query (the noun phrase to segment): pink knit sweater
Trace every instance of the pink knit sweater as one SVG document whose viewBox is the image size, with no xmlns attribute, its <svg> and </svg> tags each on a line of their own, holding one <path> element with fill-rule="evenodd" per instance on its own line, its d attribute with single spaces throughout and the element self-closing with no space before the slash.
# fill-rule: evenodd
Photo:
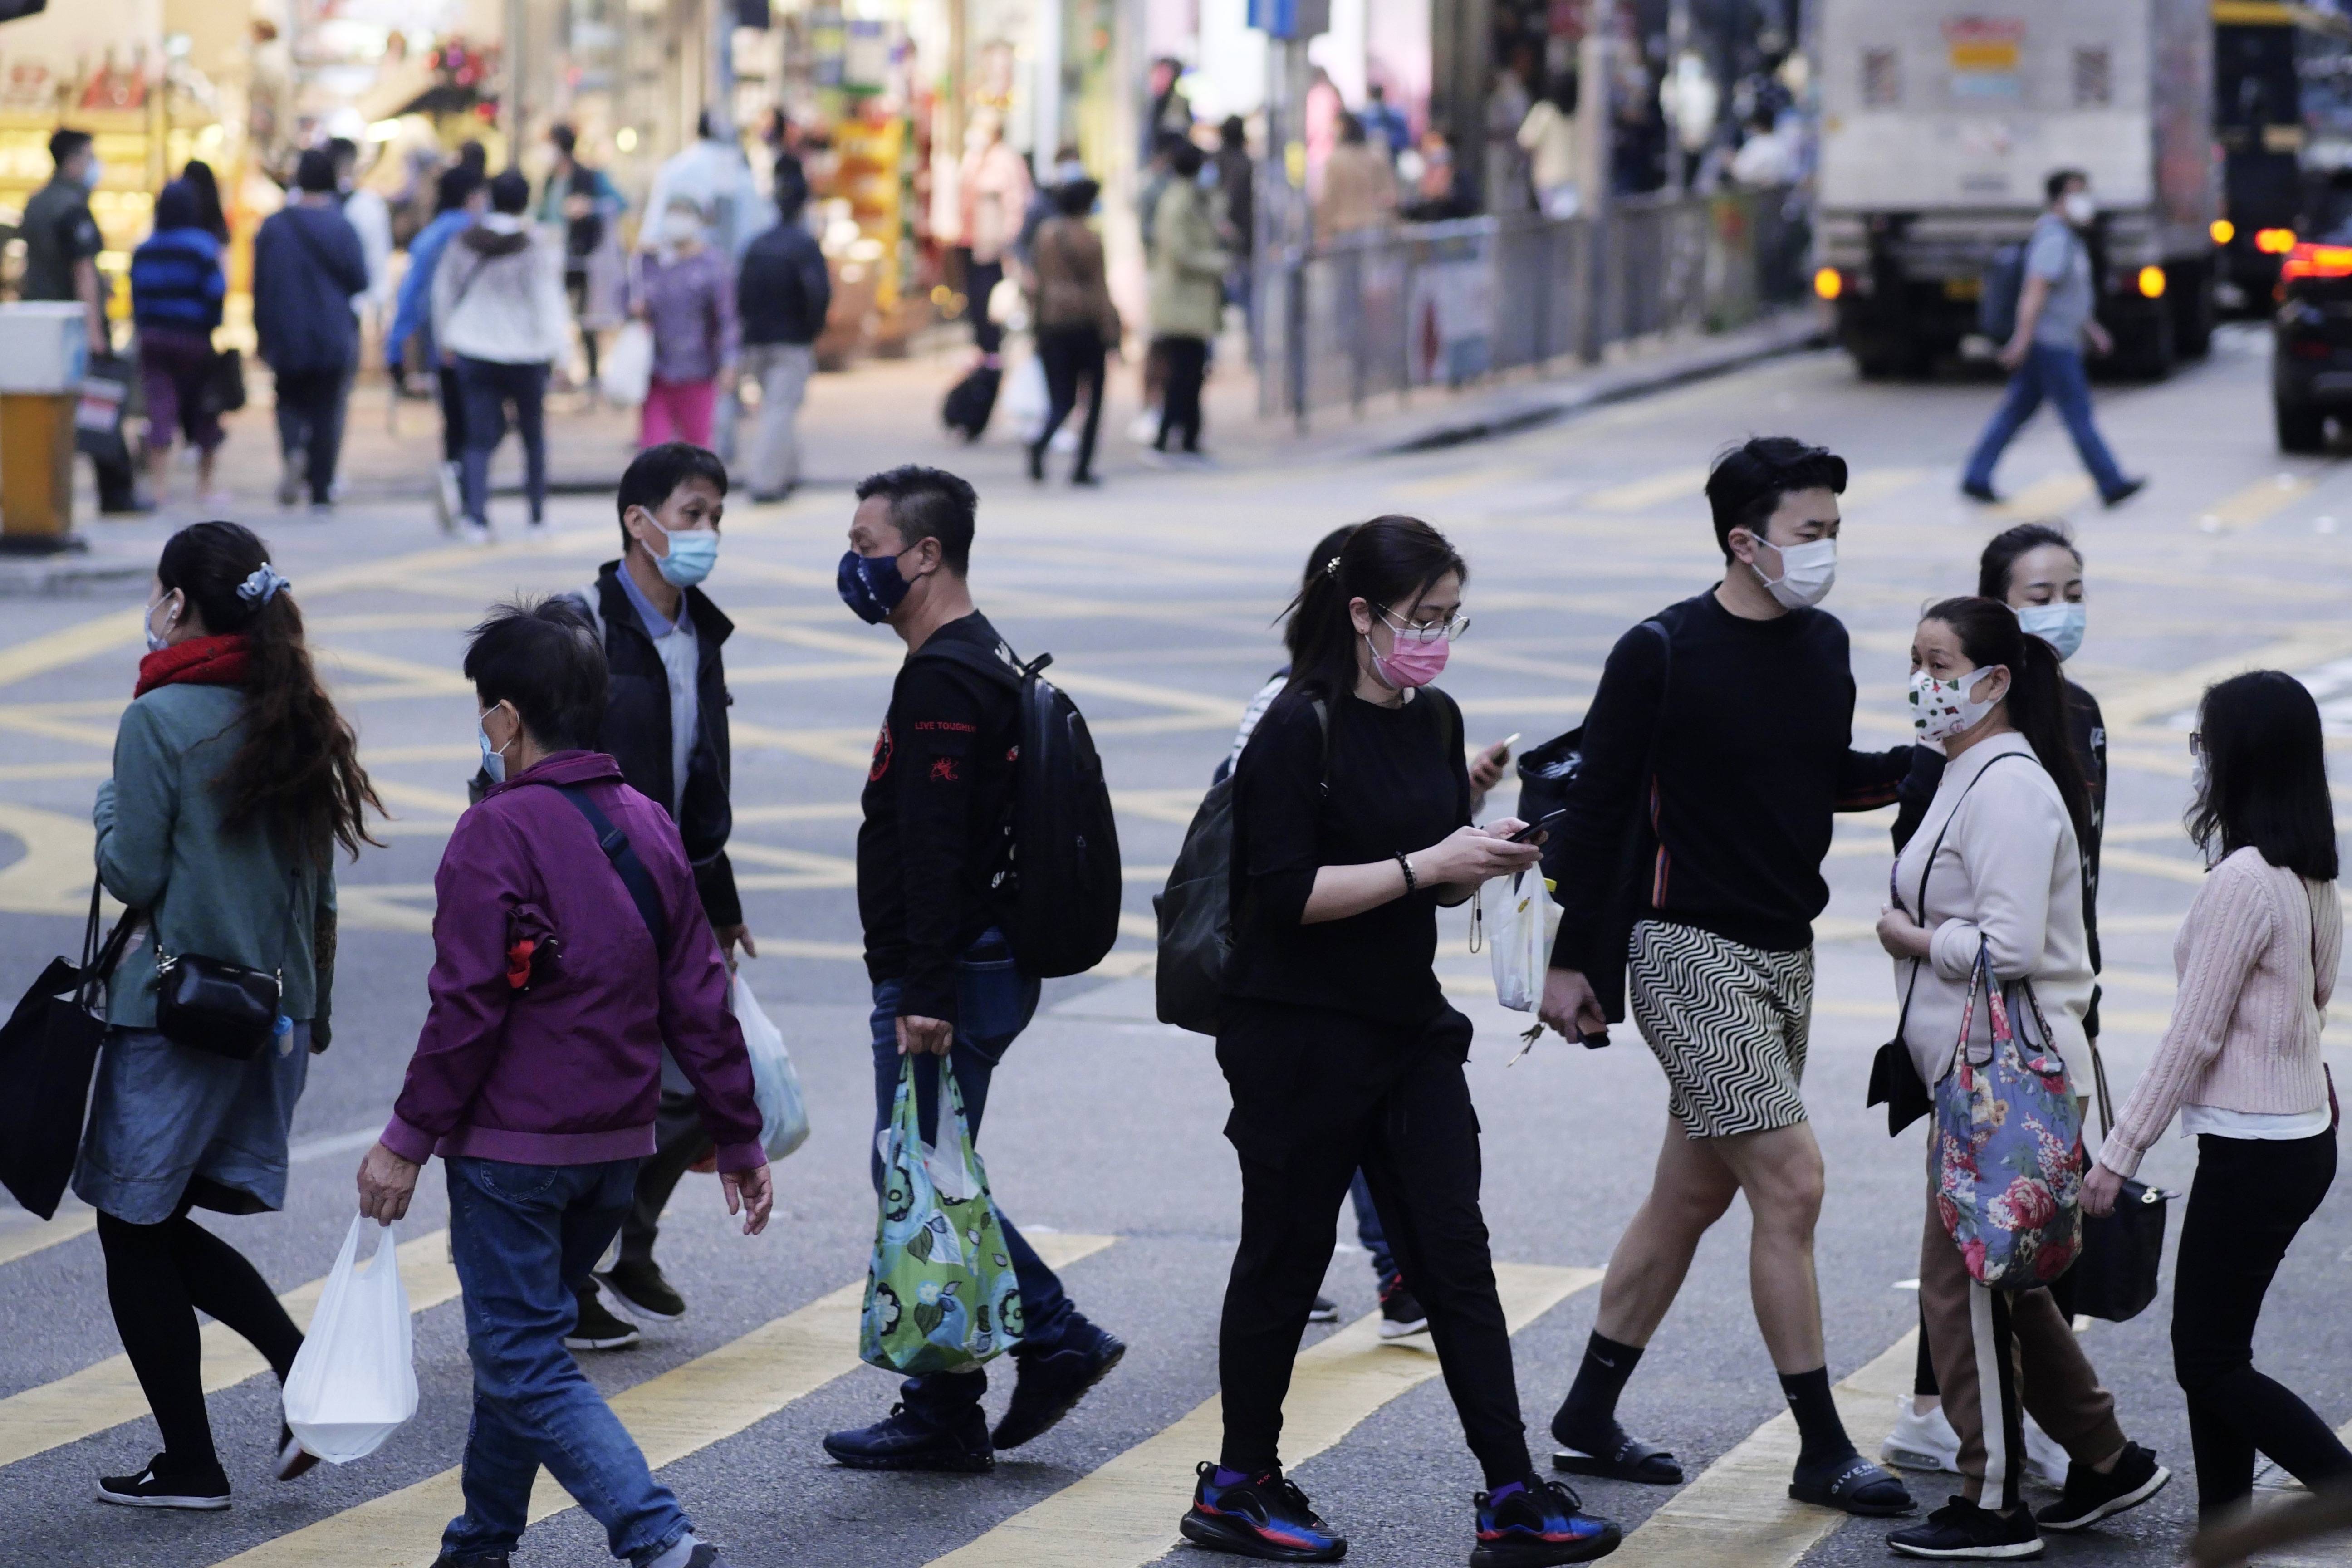
<svg viewBox="0 0 2352 1568">
<path fill-rule="evenodd" d="M 2150 1068 L 2141 1077 L 2099 1154 L 2100 1164 L 2128 1177 L 2184 1103 L 2252 1112 L 2292 1114 L 2314 1110 L 2327 1103 L 2320 1039 L 2323 1013 L 2330 998 L 2342 945 L 2342 912 L 2334 883 L 2307 882 L 2288 869 L 2272 866 L 2253 848 L 2241 848 L 2213 868 L 2185 917 L 2174 946 L 2179 985 L 2171 1021 Z"/>
</svg>

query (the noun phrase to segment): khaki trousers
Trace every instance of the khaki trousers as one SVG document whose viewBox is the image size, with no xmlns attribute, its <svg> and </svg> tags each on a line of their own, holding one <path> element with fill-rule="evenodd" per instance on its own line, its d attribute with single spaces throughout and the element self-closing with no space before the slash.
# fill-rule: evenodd
<svg viewBox="0 0 2352 1568">
<path fill-rule="evenodd" d="M 2024 1456 L 2021 1411 L 2027 1411 L 2078 1462 L 2100 1462 L 2121 1447 L 2126 1438 L 2115 1417 L 2113 1395 L 2104 1388 L 2047 1288 L 2021 1291 L 1994 1291 L 1970 1279 L 1962 1256 L 1940 1224 L 1931 1187 L 1927 1201 L 1920 1265 L 1920 1306 L 1943 1408 L 1959 1437 L 1958 1463 L 1967 1499 L 2003 1511 L 2016 1506 Z"/>
</svg>

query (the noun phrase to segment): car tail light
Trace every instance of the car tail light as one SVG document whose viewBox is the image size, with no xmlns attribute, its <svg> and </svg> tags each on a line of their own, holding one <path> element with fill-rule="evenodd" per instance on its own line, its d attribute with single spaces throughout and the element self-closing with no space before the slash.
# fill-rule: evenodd
<svg viewBox="0 0 2352 1568">
<path fill-rule="evenodd" d="M 2210 225 L 2209 232 L 2213 244 L 2217 246 L 2227 246 L 2233 240 L 2236 232 L 2234 224 L 2230 219 L 2215 219 Z"/>
<path fill-rule="evenodd" d="M 2166 291 L 2167 277 L 2163 268 L 2154 264 L 2141 268 L 2137 276 L 2137 289 L 2142 297 L 2151 300 L 2161 298 Z"/>
<path fill-rule="evenodd" d="M 2254 237 L 2255 249 L 2264 254 L 2285 255 L 2296 248 L 2297 237 L 2293 230 L 2283 228 L 2265 228 L 2256 231 Z"/>
<path fill-rule="evenodd" d="M 2281 267 L 2281 282 L 2300 279 L 2335 279 L 2352 278 L 2352 246 L 2324 245 L 2303 243 L 2293 247 Z"/>
<path fill-rule="evenodd" d="M 1824 300 L 1836 300 L 1843 291 L 1843 281 L 1842 274 L 1836 268 L 1824 267 L 1817 270 L 1813 279 L 1813 288 L 1817 297 Z"/>
</svg>

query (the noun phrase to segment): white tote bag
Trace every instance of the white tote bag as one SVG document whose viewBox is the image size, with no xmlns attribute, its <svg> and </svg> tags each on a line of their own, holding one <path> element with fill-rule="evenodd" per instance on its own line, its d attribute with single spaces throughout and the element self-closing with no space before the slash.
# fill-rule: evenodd
<svg viewBox="0 0 2352 1568">
<path fill-rule="evenodd" d="M 1041 359 L 1034 353 L 1014 367 L 1004 391 L 1005 412 L 1022 443 L 1034 443 L 1044 428 L 1050 413 L 1050 392 Z"/>
<path fill-rule="evenodd" d="M 633 320 L 624 323 L 599 365 L 599 386 L 604 398 L 621 406 L 642 405 L 647 395 L 652 373 L 653 345 L 650 331 L 644 321 Z"/>
<path fill-rule="evenodd" d="M 304 1449 L 334 1464 L 349 1463 L 373 1452 L 418 1406 L 418 1387 L 414 1371 L 412 1327 L 408 1300 L 396 1262 L 396 1225 L 376 1226 L 363 1215 L 355 1215 L 283 1388 L 285 1420 Z M 363 1227 L 378 1229 L 378 1239 L 373 1255 L 362 1264 L 358 1257 Z"/>
<path fill-rule="evenodd" d="M 752 1068 L 755 1099 L 762 1116 L 761 1143 L 771 1160 L 779 1160 L 793 1152 L 807 1138 L 810 1129 L 798 1076 L 779 1031 L 764 1013 L 740 971 L 732 979 L 730 1003 L 744 1037 Z"/>
<path fill-rule="evenodd" d="M 1507 1009 L 1531 1013 L 1539 1004 L 1560 910 L 1550 896 L 1550 882 L 1537 869 L 1482 883 L 1478 894 L 1498 1004 Z"/>
</svg>

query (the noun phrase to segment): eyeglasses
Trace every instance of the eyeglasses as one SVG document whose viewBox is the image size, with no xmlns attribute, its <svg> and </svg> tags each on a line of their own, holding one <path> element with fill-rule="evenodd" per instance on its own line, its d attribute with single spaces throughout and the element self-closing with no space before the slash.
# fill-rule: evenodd
<svg viewBox="0 0 2352 1568">
<path fill-rule="evenodd" d="M 1457 615 L 1449 620 L 1435 622 L 1402 622 L 1385 606 L 1379 606 L 1381 616 L 1391 626 L 1399 641 L 1422 644 L 1455 639 L 1465 634 L 1471 623 L 1468 615 Z"/>
</svg>

